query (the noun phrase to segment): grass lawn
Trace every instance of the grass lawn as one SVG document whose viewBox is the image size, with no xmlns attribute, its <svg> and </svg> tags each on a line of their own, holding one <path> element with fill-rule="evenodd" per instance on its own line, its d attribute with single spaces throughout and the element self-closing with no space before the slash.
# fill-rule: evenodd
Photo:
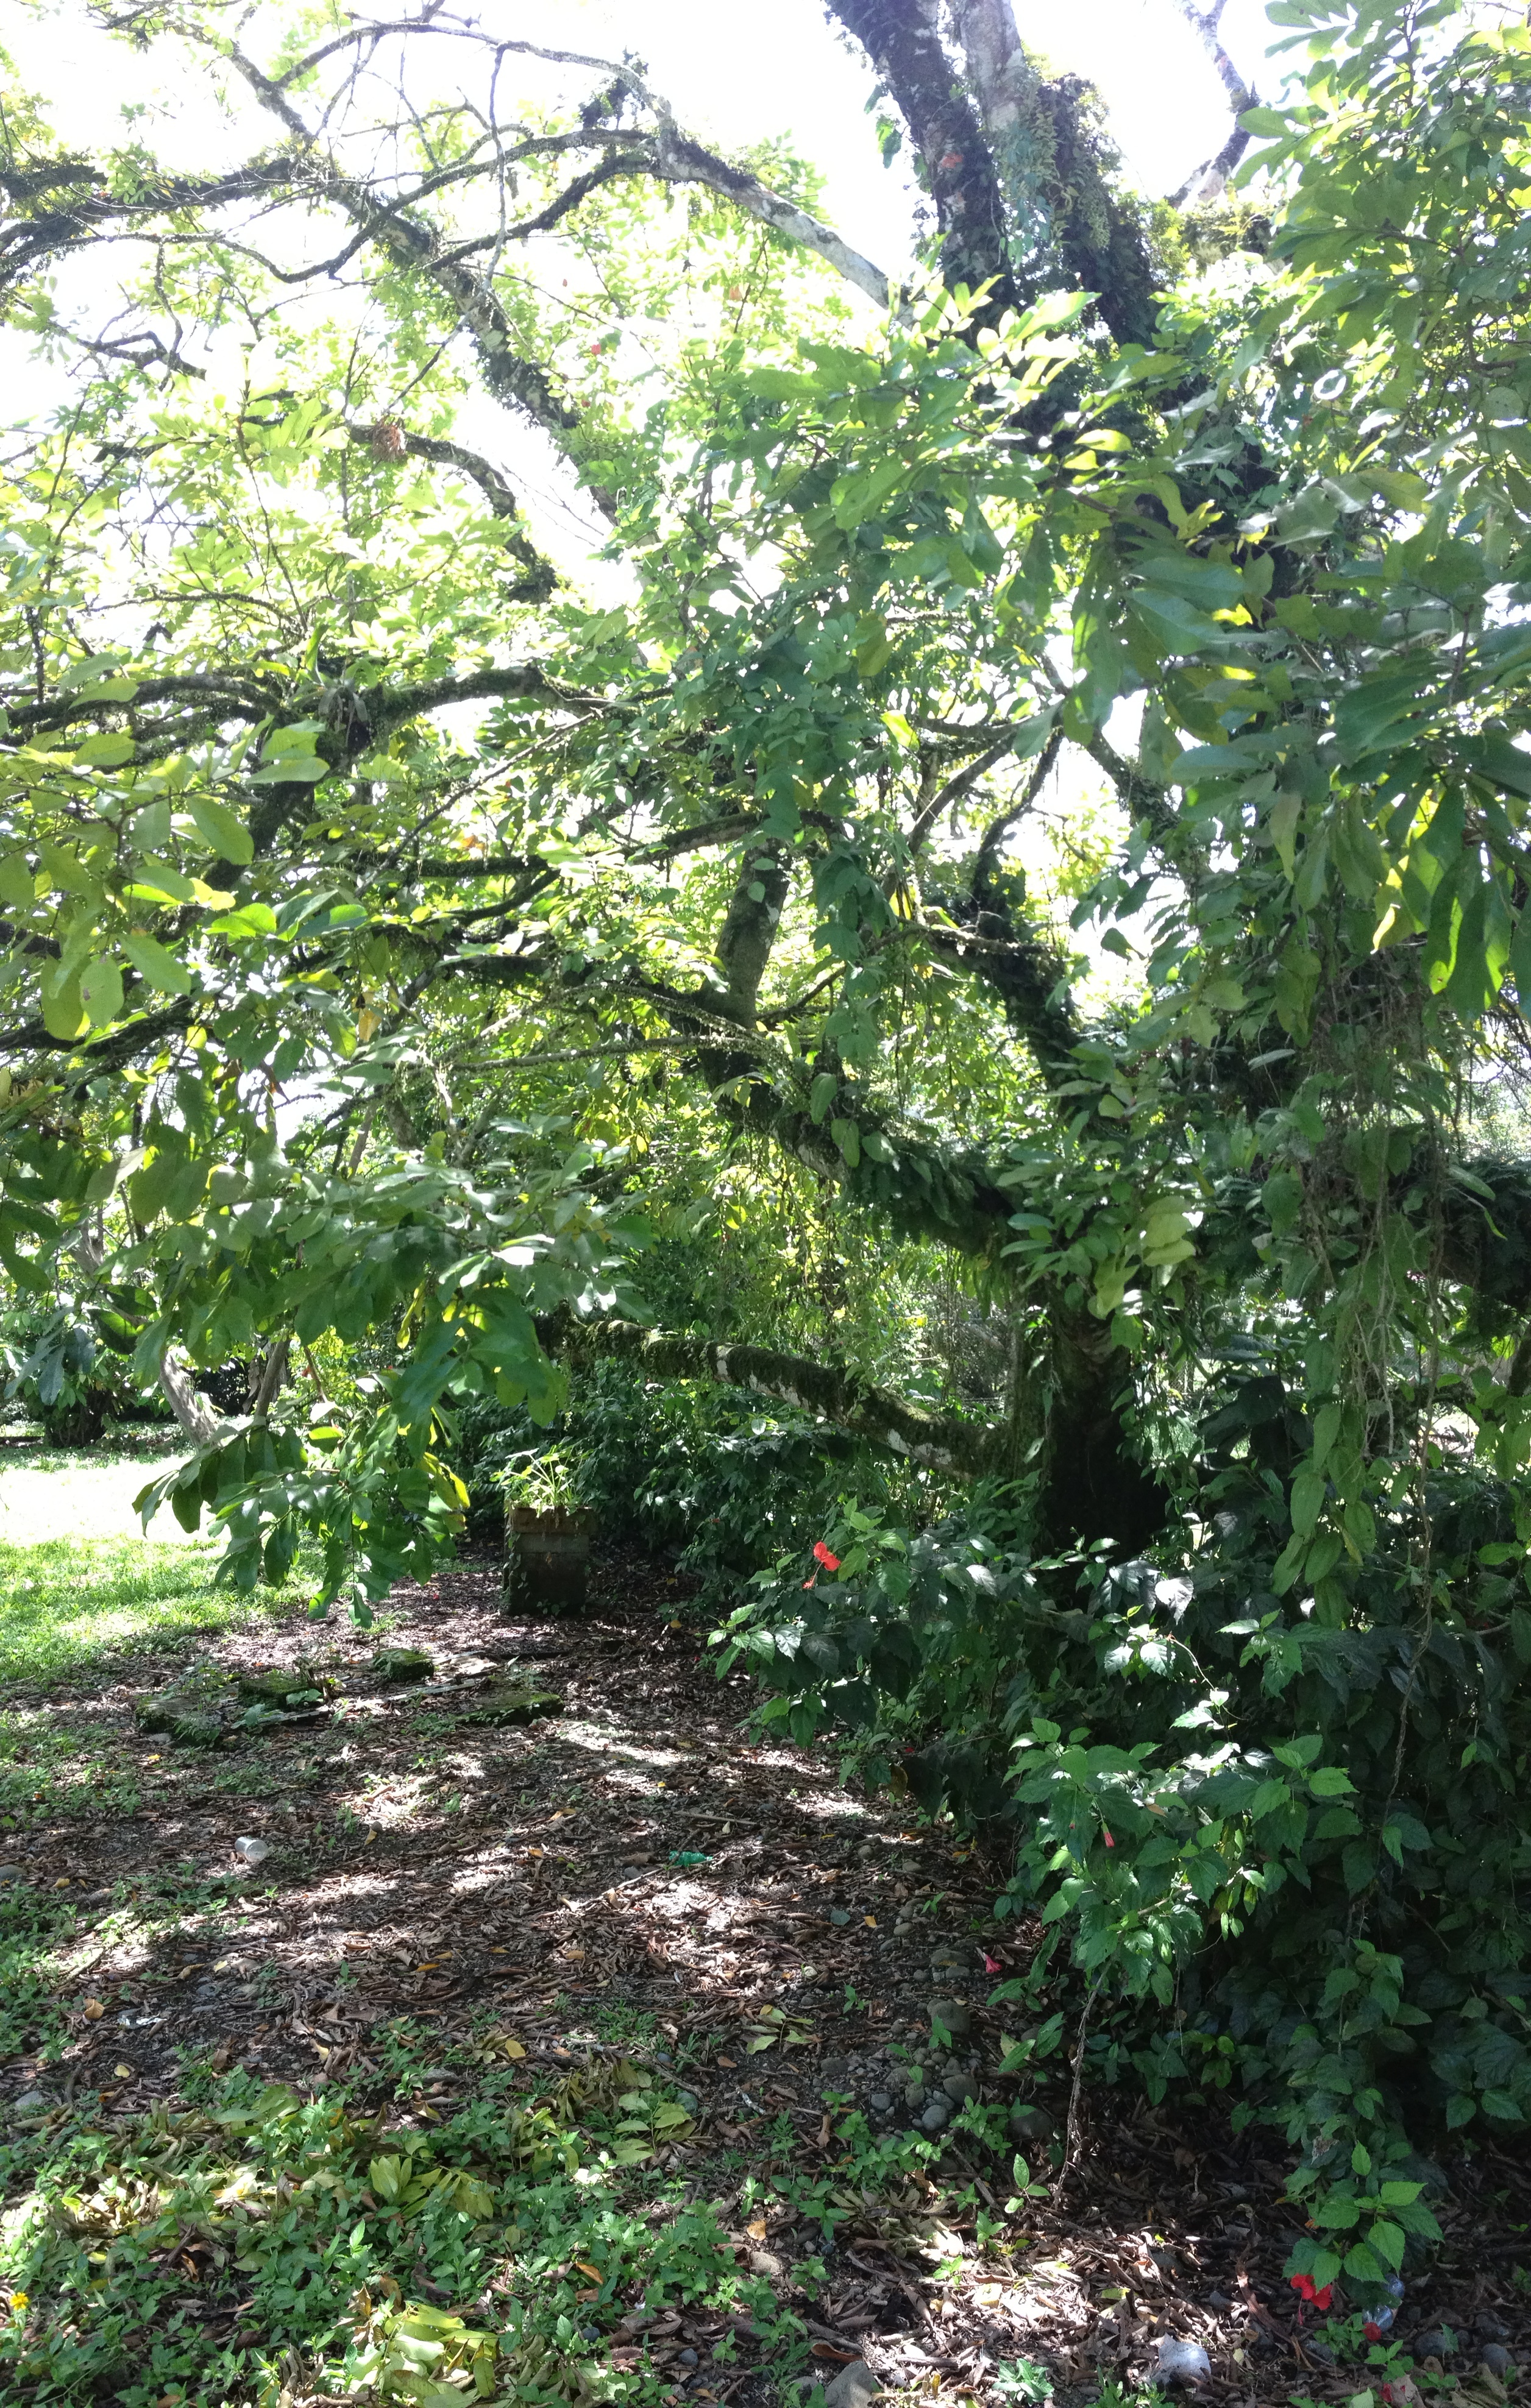
<svg viewBox="0 0 1531 2408">
<path fill-rule="evenodd" d="M 146 1537 L 132 1503 L 141 1489 L 179 1459 L 157 1430 L 77 1455 L 38 1445 L 10 1450 L 0 1463 L 0 1690 L 20 1684 L 65 1680 L 135 1647 L 172 1644 L 178 1636 L 219 1631 L 262 1609 L 213 1584 L 222 1543 L 204 1535 L 190 1541 L 169 1513 L 162 1511 Z"/>
</svg>

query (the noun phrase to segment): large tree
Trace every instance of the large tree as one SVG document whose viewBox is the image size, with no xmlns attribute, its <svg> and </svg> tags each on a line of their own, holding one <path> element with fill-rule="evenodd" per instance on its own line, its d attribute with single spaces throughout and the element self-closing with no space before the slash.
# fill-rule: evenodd
<svg viewBox="0 0 1531 2408">
<path fill-rule="evenodd" d="M 155 47 L 225 108 L 202 171 L 163 169 L 143 145 L 86 156 L 19 91 L 7 96 L 5 294 L 67 388 L 6 466 L 4 1247 L 15 1278 L 43 1287 L 66 1251 L 74 1307 L 166 1383 L 199 1445 L 177 1498 L 224 1511 L 243 1573 L 283 1569 L 307 1524 L 326 1545 L 329 1584 L 375 1593 L 450 1534 L 459 1495 L 439 1442 L 441 1409 L 485 1383 L 552 1412 L 569 1357 L 639 1350 L 663 1373 L 744 1382 L 948 1472 L 1018 1482 L 1037 1555 L 1085 1566 L 1092 1613 L 1040 1613 L 1056 1698 L 1105 1666 L 1139 1684 L 1092 1752 L 1036 1707 L 1031 1795 L 1087 1964 L 1166 2000 L 1212 1920 L 1226 1942 L 1286 1884 L 1309 1890 L 1303 1977 L 1229 1976 L 1206 2012 L 1288 2035 L 1314 1960 L 1335 1960 L 1292 2119 L 1360 2277 L 1395 2262 L 1411 2208 L 1360 2137 L 1387 2124 L 1377 2050 L 1408 2056 L 1405 1853 L 1435 1850 L 1430 1949 L 1447 1960 L 1474 1915 L 1494 1930 L 1428 2072 L 1458 2117 L 1531 2109 L 1512 1995 L 1515 1698 L 1531 1631 L 1511 1584 L 1524 1555 L 1531 1173 L 1479 1135 L 1478 1097 L 1518 1060 L 1531 927 L 1523 918 L 1530 440 L 1524 316 L 1524 36 L 1464 18 L 1281 0 L 1307 64 L 1291 108 L 1260 108 L 1195 11 L 1238 117 L 1190 208 L 1152 208 L 1123 189 L 1088 93 L 1029 58 L 1005 0 L 840 0 L 927 195 L 927 265 L 895 281 L 822 221 L 813 172 L 777 148 L 725 159 L 681 128 L 639 65 L 555 54 L 430 11 L 396 24 L 307 13 L 274 54 L 250 55 L 234 12 L 194 5 L 112 11 L 109 39 Z M 646 1322 L 622 1151 L 672 1119 L 678 1091 L 732 1143 L 779 1156 L 878 1226 L 973 1264 L 1013 1320 L 1011 1397 L 992 1426 L 888 1395 L 861 1369 Z M 490 403 L 536 431 L 610 532 L 604 608 L 542 557 L 504 469 L 463 425 Z M 1105 781 L 1074 890 L 1094 971 L 1017 868 L 1014 836 L 1041 800 Z M 313 1434 L 275 1403 L 285 1361 L 385 1327 L 396 1341 L 366 1412 Z M 266 1366 L 246 1417 L 209 1418 L 186 1369 L 254 1346 Z M 870 1661 L 845 1615 L 814 1661 Z M 596 1064 L 621 1109 L 567 1104 Z M 529 105 L 524 77 L 554 64 L 563 96 Z"/>
</svg>

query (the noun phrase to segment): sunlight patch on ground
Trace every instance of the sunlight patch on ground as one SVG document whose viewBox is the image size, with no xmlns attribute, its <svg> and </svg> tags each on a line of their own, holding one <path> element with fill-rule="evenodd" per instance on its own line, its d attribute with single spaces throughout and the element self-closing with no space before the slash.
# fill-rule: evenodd
<svg viewBox="0 0 1531 2408">
<path fill-rule="evenodd" d="M 667 1769 L 691 1761 L 690 1753 L 680 1749 L 646 1747 L 614 1738 L 589 1726 L 564 1721 L 560 1723 L 556 1735 L 560 1742 L 566 1742 L 593 1753 L 616 1756 L 634 1763 Z"/>
</svg>

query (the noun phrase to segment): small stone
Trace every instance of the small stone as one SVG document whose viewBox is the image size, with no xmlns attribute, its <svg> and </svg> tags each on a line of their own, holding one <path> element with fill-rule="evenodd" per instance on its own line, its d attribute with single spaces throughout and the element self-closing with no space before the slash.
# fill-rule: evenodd
<svg viewBox="0 0 1531 2408">
<path fill-rule="evenodd" d="M 1410 2346 L 1412 2355 L 1418 2361 L 1433 2358 L 1439 2360 L 1455 2351 L 1455 2338 L 1449 2340 L 1442 2329 L 1431 2327 L 1415 2336 Z"/>
<path fill-rule="evenodd" d="M 1507 2379 L 1511 2370 L 1512 2363 L 1509 2350 L 1502 2344 L 1492 2342 L 1480 2345 L 1480 2363 L 1501 2382 Z"/>
<path fill-rule="evenodd" d="M 1309 2336 L 1305 2336 L 1303 2345 L 1308 2356 L 1317 2363 L 1331 2366 L 1335 2363 L 1335 2352 L 1329 2344 L 1322 2340 Z"/>
<path fill-rule="evenodd" d="M 1018 2143 L 1044 2143 L 1054 2137 L 1055 2126 L 1052 2117 L 1043 2109 L 1035 2105 L 1018 2103 L 1010 2110 L 1008 2125 L 1011 2135 Z"/>
<path fill-rule="evenodd" d="M 1161 2380 L 1172 2383 L 1197 2385 L 1211 2381 L 1211 2367 L 1206 2352 L 1201 2344 L 1164 2335 L 1158 2342 L 1156 2372 Z"/>
<path fill-rule="evenodd" d="M 941 2086 L 953 2104 L 959 2106 L 976 2097 L 978 2086 L 972 2073 L 955 2069 L 944 2076 Z"/>
<path fill-rule="evenodd" d="M 405 1682 L 430 1678 L 435 1670 L 434 1659 L 423 1650 L 401 1647 L 387 1647 L 377 1650 L 372 1659 L 372 1671 L 384 1682 Z"/>
<path fill-rule="evenodd" d="M 903 2094 L 904 2105 L 911 2110 L 917 2110 L 922 2104 L 925 2094 L 925 2086 L 922 2082 L 915 2081 L 906 2086 Z"/>
<path fill-rule="evenodd" d="M 51 2103 L 46 2094 L 38 2088 L 33 2087 L 21 2094 L 13 2102 L 13 2112 L 24 2115 L 34 2115 L 46 2113 Z"/>
<path fill-rule="evenodd" d="M 234 1852 L 248 1868 L 255 1869 L 268 1857 L 271 1852 L 268 1843 L 256 1837 L 240 1837 L 234 1842 Z"/>
<path fill-rule="evenodd" d="M 932 2028 L 939 2023 L 953 2039 L 967 2037 L 971 2029 L 971 2016 L 968 2008 L 960 2001 L 945 1998 L 932 2000 L 930 2010 Z"/>
<path fill-rule="evenodd" d="M 698 2352 L 694 2348 L 686 2347 L 678 2352 L 678 2363 L 689 2367 L 696 2367 L 700 2362 Z"/>
<path fill-rule="evenodd" d="M 24 1877 L 21 1868 L 11 1865 L 0 1865 L 0 1888 L 22 1884 Z"/>
<path fill-rule="evenodd" d="M 688 2115 L 695 2115 L 700 2103 L 698 2096 L 695 2092 L 686 2089 L 677 2090 L 677 2102 Z"/>
<path fill-rule="evenodd" d="M 892 2110 L 893 2100 L 891 2094 L 884 2090 L 875 2090 L 869 2095 L 869 2105 L 874 2112 L 879 2114 L 885 2114 Z"/>
<path fill-rule="evenodd" d="M 1476 2317 L 1476 2332 L 1480 2341 L 1506 2343 L 1509 2339 L 1509 2330 L 1497 2318 L 1488 2313 Z"/>
<path fill-rule="evenodd" d="M 945 2128 L 950 2118 L 950 2105 L 945 2099 L 937 2097 L 925 2108 L 919 2119 L 921 2128 L 926 2131 L 932 2134 L 939 2132 Z"/>
<path fill-rule="evenodd" d="M 827 2386 L 825 2393 L 826 2408 L 862 2408 L 864 2403 L 882 2395 L 884 2387 L 863 2359 L 857 2359 L 845 2366 Z"/>
<path fill-rule="evenodd" d="M 843 1928 L 848 1925 L 851 1919 L 849 1911 L 836 1907 L 830 1910 L 829 1919 L 831 1925 L 837 1928 Z"/>
<path fill-rule="evenodd" d="M 241 1694 L 255 1698 L 281 1699 L 298 1693 L 310 1685 L 304 1675 L 294 1668 L 265 1668 L 239 1675 L 238 1684 Z"/>
<path fill-rule="evenodd" d="M 1213 2308 L 1220 2311 L 1226 2311 L 1232 2307 L 1233 2302 L 1229 2296 L 1215 2288 L 1208 2296 L 1208 2304 Z"/>
</svg>

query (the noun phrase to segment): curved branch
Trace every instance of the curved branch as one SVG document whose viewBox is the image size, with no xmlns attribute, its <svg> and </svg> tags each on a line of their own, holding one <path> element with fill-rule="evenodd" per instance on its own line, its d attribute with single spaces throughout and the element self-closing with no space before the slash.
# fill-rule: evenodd
<svg viewBox="0 0 1531 2408">
<path fill-rule="evenodd" d="M 1006 1428 L 924 1412 L 847 1369 L 760 1347 L 650 1330 L 628 1322 L 580 1323 L 566 1314 L 539 1318 L 537 1336 L 546 1351 L 572 1360 L 616 1357 L 634 1360 L 653 1378 L 708 1379 L 797 1407 L 905 1458 L 959 1477 L 980 1477 L 1000 1468 L 1009 1438 Z"/>
<path fill-rule="evenodd" d="M 1224 87 L 1235 120 L 1234 128 L 1216 155 L 1197 167 L 1170 197 L 1171 206 L 1180 208 L 1198 184 L 1203 188 L 1198 197 L 1210 197 L 1221 189 L 1252 138 L 1237 122 L 1244 113 L 1258 105 L 1258 93 L 1244 80 L 1221 42 L 1220 29 L 1226 0 L 1217 0 L 1205 11 L 1198 9 L 1192 0 L 1176 0 L 1182 16 L 1202 43 Z"/>
<path fill-rule="evenodd" d="M 449 439 L 408 433 L 387 419 L 368 424 L 347 421 L 346 431 L 354 442 L 367 446 L 377 457 L 391 457 L 396 444 L 407 455 L 455 468 L 478 485 L 496 518 L 519 523 L 521 514 L 515 495 L 498 469 L 483 455 Z M 547 600 L 561 581 L 556 569 L 539 552 L 519 529 L 507 537 L 507 546 L 529 573 L 506 598 L 531 601 Z"/>
</svg>

